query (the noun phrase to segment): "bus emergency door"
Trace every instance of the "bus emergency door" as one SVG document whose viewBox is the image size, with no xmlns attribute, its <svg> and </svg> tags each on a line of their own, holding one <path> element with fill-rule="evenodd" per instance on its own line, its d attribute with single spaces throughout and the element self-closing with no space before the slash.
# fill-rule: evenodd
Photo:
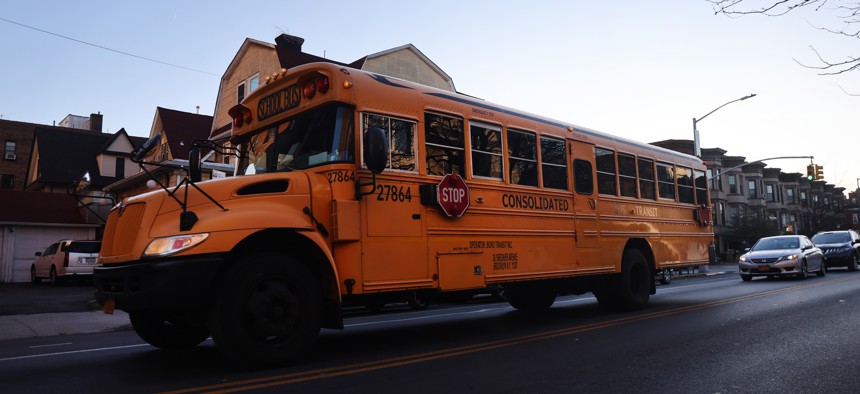
<svg viewBox="0 0 860 394">
<path fill-rule="evenodd" d="M 597 207 L 598 202 L 596 189 L 594 160 L 594 145 L 577 141 L 569 141 L 569 148 L 571 155 L 574 185 L 575 242 L 576 267 L 586 269 L 601 267 L 600 238 L 600 219 Z"/>
</svg>

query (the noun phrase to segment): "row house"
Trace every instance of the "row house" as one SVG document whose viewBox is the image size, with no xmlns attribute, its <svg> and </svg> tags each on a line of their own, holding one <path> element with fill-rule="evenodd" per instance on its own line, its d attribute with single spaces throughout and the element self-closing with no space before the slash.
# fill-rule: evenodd
<svg viewBox="0 0 860 394">
<path fill-rule="evenodd" d="M 707 177 L 709 182 L 716 251 L 720 258 L 731 261 L 761 236 L 791 233 L 812 235 L 819 231 L 853 228 L 857 230 L 860 219 L 860 208 L 857 204 L 857 197 L 849 201 L 844 195 L 845 189 L 822 181 L 814 181 L 799 173 L 785 173 L 779 168 L 768 167 L 766 163 L 755 161 L 749 162 L 746 157 L 727 155 L 725 150 L 718 148 L 702 148 L 702 159 L 707 165 Z M 658 146 L 689 154 L 693 151 L 692 140 L 666 140 L 651 143 Z"/>
</svg>

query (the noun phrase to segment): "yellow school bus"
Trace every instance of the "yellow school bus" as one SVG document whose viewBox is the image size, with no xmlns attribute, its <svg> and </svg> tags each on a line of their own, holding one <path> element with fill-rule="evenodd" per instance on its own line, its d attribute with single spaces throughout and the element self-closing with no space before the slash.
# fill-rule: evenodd
<svg viewBox="0 0 860 394">
<path fill-rule="evenodd" d="M 634 310 L 645 306 L 655 290 L 655 274 L 666 269 L 707 265 L 712 232 L 704 163 L 695 157 L 490 103 L 476 98 L 328 63 L 313 63 L 280 72 L 229 112 L 233 119 L 233 143 L 237 148 L 237 176 L 198 182 L 199 154 L 193 149 L 185 185 L 123 199 L 109 214 L 95 278 L 97 297 L 107 311 L 117 308 L 127 311 L 135 331 L 148 343 L 166 349 L 196 346 L 211 335 L 220 351 L 231 360 L 262 365 L 294 359 L 311 346 L 321 328 L 343 328 L 342 307 L 410 293 L 426 297 L 502 285 L 509 303 L 518 310 L 549 309 L 558 294 L 594 293 L 600 305 L 611 310 Z"/>
</svg>

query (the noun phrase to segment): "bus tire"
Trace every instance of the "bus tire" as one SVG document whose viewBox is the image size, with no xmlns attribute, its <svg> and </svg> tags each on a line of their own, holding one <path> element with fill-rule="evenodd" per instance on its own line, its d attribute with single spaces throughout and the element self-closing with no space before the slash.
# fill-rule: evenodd
<svg viewBox="0 0 860 394">
<path fill-rule="evenodd" d="M 210 314 L 210 328 L 217 347 L 228 360 L 242 366 L 251 367 L 263 366 L 292 361 L 296 356 L 309 349 L 319 334 L 322 319 L 323 299 L 317 280 L 307 267 L 286 255 L 270 252 L 265 252 L 251 255 L 233 265 L 224 274 Z"/>
<path fill-rule="evenodd" d="M 191 348 L 197 346 L 209 337 L 209 330 L 205 325 L 203 319 L 184 316 L 182 313 L 176 314 L 164 311 L 138 311 L 128 313 L 133 328 L 140 338 L 151 345 L 163 349 L 171 350 Z"/>
<path fill-rule="evenodd" d="M 638 310 L 646 306 L 650 298 L 653 275 L 650 270 L 647 261 L 642 252 L 637 249 L 629 249 L 622 258 L 622 273 L 613 276 L 603 285 L 594 290 L 594 294 L 603 309 L 614 311 L 633 311 Z"/>
<path fill-rule="evenodd" d="M 505 288 L 505 295 L 508 302 L 513 308 L 524 311 L 533 311 L 544 310 L 550 308 L 558 295 L 554 290 L 536 285 L 510 285 Z"/>
</svg>

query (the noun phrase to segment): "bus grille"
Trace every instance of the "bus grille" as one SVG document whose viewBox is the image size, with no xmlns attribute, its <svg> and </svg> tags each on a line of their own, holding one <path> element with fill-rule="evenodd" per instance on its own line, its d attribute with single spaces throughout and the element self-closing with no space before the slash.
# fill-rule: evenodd
<svg viewBox="0 0 860 394">
<path fill-rule="evenodd" d="M 109 257 L 131 253 L 143 216 L 145 209 L 145 203 L 137 203 L 126 206 L 121 216 L 118 215 L 118 210 L 113 210 L 110 214 L 105 229 L 100 256 Z"/>
</svg>

